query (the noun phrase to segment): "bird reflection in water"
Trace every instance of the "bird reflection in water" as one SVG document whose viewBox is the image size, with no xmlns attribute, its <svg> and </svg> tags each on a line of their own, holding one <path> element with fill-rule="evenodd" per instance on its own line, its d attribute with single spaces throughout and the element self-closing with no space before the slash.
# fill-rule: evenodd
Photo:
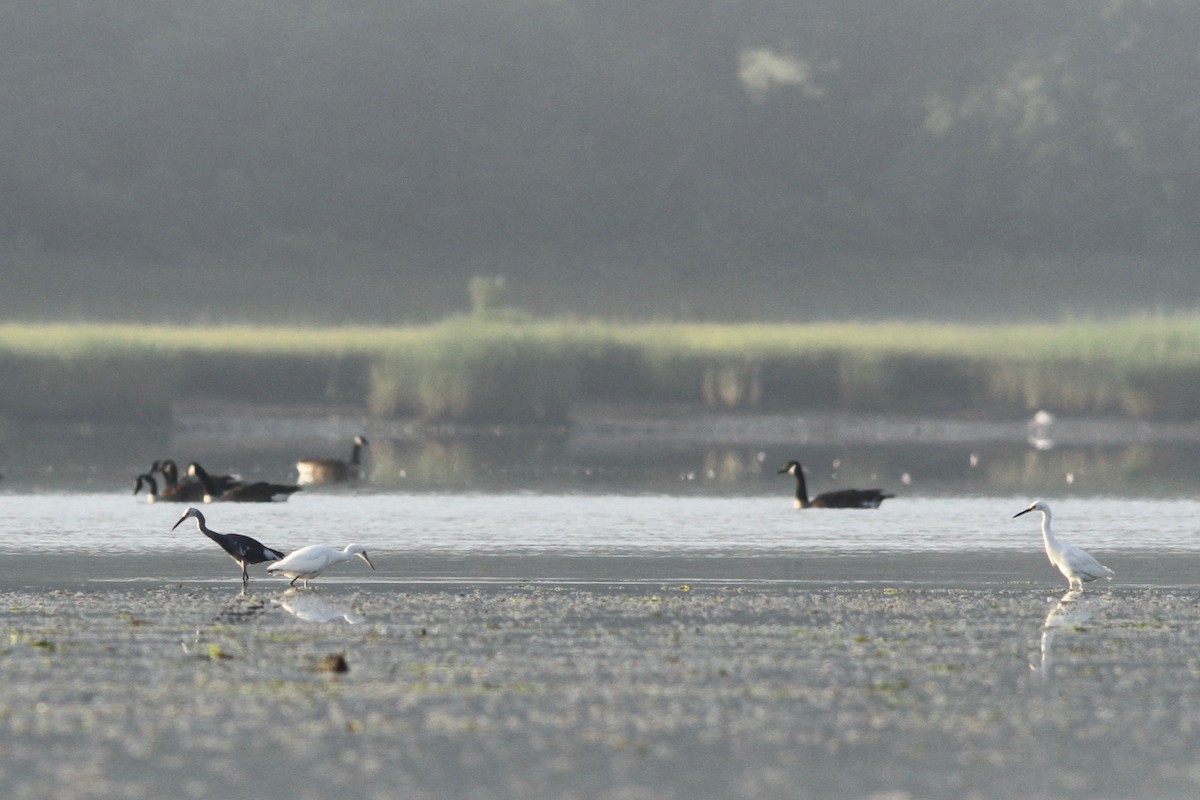
<svg viewBox="0 0 1200 800">
<path fill-rule="evenodd" d="M 277 601 L 278 605 L 297 618 L 309 622 L 323 623 L 343 620 L 351 625 L 363 622 L 366 618 L 354 610 L 350 604 L 336 601 L 322 596 L 314 591 L 303 591 L 293 588 L 288 588 Z"/>
<path fill-rule="evenodd" d="M 1110 600 L 1105 597 L 1091 596 L 1084 598 L 1080 590 L 1072 589 L 1063 595 L 1057 604 L 1051 608 L 1045 619 L 1042 627 L 1039 663 L 1030 663 L 1030 668 L 1042 680 L 1047 682 L 1051 681 L 1054 664 L 1055 640 L 1059 633 L 1065 631 L 1084 632 L 1082 626 L 1096 614 Z"/>
</svg>

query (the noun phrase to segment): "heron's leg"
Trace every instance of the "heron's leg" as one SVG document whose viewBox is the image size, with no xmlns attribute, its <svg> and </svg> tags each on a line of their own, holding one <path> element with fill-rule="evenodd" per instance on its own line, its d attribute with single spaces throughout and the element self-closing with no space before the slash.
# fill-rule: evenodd
<svg viewBox="0 0 1200 800">
<path fill-rule="evenodd" d="M 295 577 L 290 581 L 289 586 L 293 586 L 294 588 L 295 581 L 299 579 L 299 575 Z"/>
<path fill-rule="evenodd" d="M 242 574 L 243 588 L 245 589 L 248 585 L 248 578 L 247 565 L 245 561 L 241 561 L 242 570 Z"/>
</svg>

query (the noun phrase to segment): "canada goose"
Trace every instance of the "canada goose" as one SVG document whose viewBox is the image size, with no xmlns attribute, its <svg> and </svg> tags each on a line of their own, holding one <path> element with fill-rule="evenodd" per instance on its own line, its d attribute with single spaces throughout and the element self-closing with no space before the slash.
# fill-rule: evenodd
<svg viewBox="0 0 1200 800">
<path fill-rule="evenodd" d="M 884 500 L 896 496 L 879 489 L 843 489 L 820 494 L 810 500 L 808 494 L 802 466 L 798 461 L 791 460 L 777 474 L 790 473 L 796 478 L 795 508 L 804 508 L 876 509 Z"/>
<path fill-rule="evenodd" d="M 1014 515 L 1015 518 L 1032 511 L 1039 511 L 1042 515 L 1041 527 L 1045 551 L 1051 563 L 1068 579 L 1070 591 L 1082 591 L 1083 583 L 1103 578 L 1111 579 L 1115 574 L 1111 569 L 1101 564 L 1092 556 L 1080 548 L 1071 544 L 1059 541 L 1053 534 L 1051 528 L 1051 511 L 1048 504 L 1040 500 L 1034 502 L 1027 508 Z"/>
<path fill-rule="evenodd" d="M 158 490 L 157 483 L 153 476 L 149 473 L 145 473 L 137 476 L 135 487 L 133 491 L 135 495 L 142 491 L 143 485 L 148 490 L 145 498 L 147 503 L 155 503 L 158 499 Z"/>
<path fill-rule="evenodd" d="M 151 466 L 149 474 L 151 477 L 154 472 L 160 472 L 164 479 L 164 484 L 161 490 L 157 492 L 157 499 L 161 501 L 182 502 L 197 502 L 202 499 L 204 491 L 203 487 L 196 479 L 186 479 L 180 483 L 178 476 L 178 469 L 176 464 L 172 459 L 156 460 Z"/>
<path fill-rule="evenodd" d="M 193 462 L 188 465 L 188 474 L 198 479 L 204 487 L 203 502 L 210 503 L 215 501 L 236 502 L 261 502 L 284 501 L 293 493 L 300 490 L 300 486 L 258 482 L 246 484 L 236 484 L 222 490 L 198 463 Z"/>
<path fill-rule="evenodd" d="M 332 458 L 309 458 L 301 459 L 296 462 L 296 468 L 299 474 L 298 483 L 303 484 L 335 483 L 361 479 L 363 475 L 361 468 L 361 460 L 362 448 L 369 444 L 365 436 L 357 435 L 354 439 L 349 461 Z"/>
</svg>

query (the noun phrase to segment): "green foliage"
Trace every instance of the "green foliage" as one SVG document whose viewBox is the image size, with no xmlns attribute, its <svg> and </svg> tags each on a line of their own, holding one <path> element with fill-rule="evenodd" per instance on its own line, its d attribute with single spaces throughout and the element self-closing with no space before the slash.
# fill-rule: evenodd
<svg viewBox="0 0 1200 800">
<path fill-rule="evenodd" d="M 372 412 L 385 417 L 414 412 L 427 419 L 481 422 L 565 422 L 575 393 L 572 365 L 559 348 L 543 338 L 526 334 L 521 326 L 482 326 L 456 322 L 437 327 L 421 345 L 384 356 L 372 371 L 373 382 L 368 403 Z"/>
<path fill-rule="evenodd" d="M 194 396 L 271 403 L 357 402 L 384 417 L 414 416 L 434 421 L 560 423 L 578 402 L 624 402 L 687 405 L 729 410 L 791 411 L 816 408 L 880 412 L 1018 415 L 1044 406 L 1060 413 L 1195 418 L 1193 400 L 1200 391 L 1200 314 L 1037 325 L 937 325 L 926 323 L 767 325 L 620 324 L 599 322 L 525 321 L 467 317 L 432 326 L 388 329 L 176 328 L 117 326 L 0 326 L 0 411 L 17 416 L 131 420 L 164 419 L 173 400 Z"/>
</svg>

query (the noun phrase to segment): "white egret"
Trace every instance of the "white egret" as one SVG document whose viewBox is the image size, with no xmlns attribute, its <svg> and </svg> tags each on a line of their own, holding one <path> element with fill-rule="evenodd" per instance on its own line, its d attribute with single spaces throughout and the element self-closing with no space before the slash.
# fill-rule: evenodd
<svg viewBox="0 0 1200 800">
<path fill-rule="evenodd" d="M 279 562 L 271 564 L 267 569 L 269 574 L 286 576 L 292 578 L 289 585 L 293 586 L 297 580 L 303 580 L 306 587 L 309 580 L 318 576 L 327 568 L 335 564 L 347 561 L 356 556 L 360 557 L 373 571 L 375 568 L 367 553 L 365 546 L 361 544 L 351 543 L 341 550 L 329 545 L 312 545 L 298 549 Z"/>
<path fill-rule="evenodd" d="M 776 474 L 790 473 L 796 478 L 795 508 L 828 508 L 871 509 L 878 508 L 884 500 L 896 496 L 879 489 L 842 489 L 821 494 L 809 500 L 802 465 L 797 461 L 791 460 Z"/>
<path fill-rule="evenodd" d="M 1068 579 L 1070 590 L 1080 591 L 1084 582 L 1089 582 L 1102 578 L 1111 579 L 1115 574 L 1111 569 L 1101 564 L 1092 556 L 1080 548 L 1068 543 L 1059 541 L 1052 533 L 1051 524 L 1051 511 L 1048 504 L 1040 500 L 1034 502 L 1026 509 L 1014 515 L 1015 518 L 1032 511 L 1039 511 L 1042 515 L 1041 527 L 1046 553 L 1051 563 Z"/>
</svg>

